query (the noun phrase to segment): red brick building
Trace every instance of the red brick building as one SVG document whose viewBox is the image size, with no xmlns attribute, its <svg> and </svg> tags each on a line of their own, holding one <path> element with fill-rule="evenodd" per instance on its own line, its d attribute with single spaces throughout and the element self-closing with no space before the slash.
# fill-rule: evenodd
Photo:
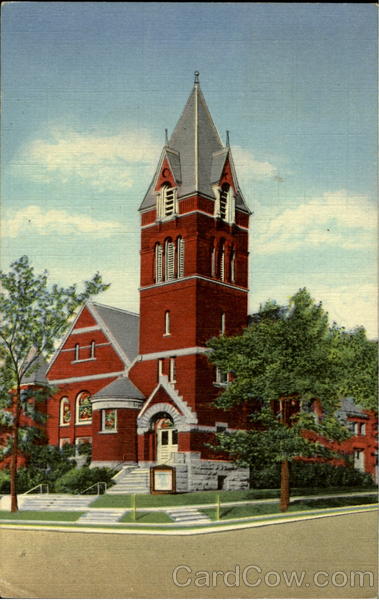
<svg viewBox="0 0 379 600">
<path fill-rule="evenodd" d="M 140 206 L 141 222 L 140 315 L 91 302 L 82 309 L 52 360 L 46 378 L 60 390 L 48 403 L 48 441 L 53 445 L 92 443 L 92 466 L 124 466 L 116 491 L 142 491 L 148 487 L 147 468 L 153 465 L 168 463 L 176 469 L 177 491 L 221 488 L 234 489 L 248 486 L 248 470 L 235 467 L 227 458 L 214 453 L 209 446 L 218 431 L 248 428 L 247 409 L 242 407 L 226 412 L 215 408 L 212 404 L 226 380 L 206 359 L 206 341 L 213 336 L 239 334 L 248 323 L 248 230 L 250 214 L 239 185 L 229 143 L 223 144 L 213 122 L 201 91 L 196 74 L 194 86 L 183 112 L 170 138 L 166 142 L 151 184 Z M 355 453 L 356 466 L 371 473 L 375 472 L 375 434 L 371 417 L 357 409 L 357 435 L 346 443 L 346 450 Z M 351 421 L 351 414 L 346 413 L 346 419 Z"/>
<path fill-rule="evenodd" d="M 229 143 L 223 144 L 210 115 L 196 76 L 194 86 L 183 112 L 170 138 L 164 147 L 151 184 L 140 207 L 141 219 L 141 252 L 140 315 L 90 302 L 83 308 L 50 364 L 47 374 L 49 381 L 59 387 L 59 392 L 49 403 L 48 439 L 51 444 L 92 442 L 92 465 L 132 465 L 146 468 L 153 464 L 170 462 L 176 468 L 178 489 L 233 488 L 248 486 L 248 473 L 216 455 L 206 444 L 213 441 L 216 431 L 247 427 L 247 412 L 240 408 L 226 413 L 214 407 L 213 402 L 225 380 L 209 363 L 206 356 L 206 341 L 220 333 L 231 335 L 240 333 L 247 323 L 248 277 L 248 230 L 250 213 L 239 186 Z"/>
</svg>

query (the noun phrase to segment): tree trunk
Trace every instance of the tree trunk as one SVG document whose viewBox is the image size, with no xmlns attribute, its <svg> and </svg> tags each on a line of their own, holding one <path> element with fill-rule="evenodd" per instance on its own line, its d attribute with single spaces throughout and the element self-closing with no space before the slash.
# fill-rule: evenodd
<svg viewBox="0 0 379 600">
<path fill-rule="evenodd" d="M 284 460 L 281 464 L 281 478 L 280 501 L 280 509 L 282 513 L 288 510 L 290 496 L 289 479 L 289 464 L 288 460 Z"/>
<path fill-rule="evenodd" d="M 18 453 L 19 431 L 21 408 L 21 398 L 20 400 L 21 392 L 19 385 L 17 388 L 15 403 L 15 418 L 13 428 L 13 443 L 11 460 L 10 471 L 10 483 L 11 505 L 11 512 L 18 512 L 17 486 L 17 463 Z"/>
</svg>

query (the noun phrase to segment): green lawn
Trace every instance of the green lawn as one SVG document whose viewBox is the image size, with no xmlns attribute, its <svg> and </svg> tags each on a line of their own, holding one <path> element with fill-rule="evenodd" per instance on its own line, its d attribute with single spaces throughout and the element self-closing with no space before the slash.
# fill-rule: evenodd
<svg viewBox="0 0 379 600">
<path fill-rule="evenodd" d="M 279 498 L 279 489 L 252 489 L 250 490 L 226 491 L 207 491 L 186 493 L 170 495 L 136 495 L 136 502 L 138 507 L 144 508 L 164 506 L 179 506 L 201 504 L 214 504 L 216 501 L 216 495 L 219 494 L 221 502 L 234 502 L 247 500 Z M 291 490 L 292 496 L 301 495 L 316 495 L 375 491 L 377 488 L 334 488 L 295 488 Z M 127 494 L 112 494 L 99 496 L 91 505 L 91 507 L 130 508 L 131 504 L 131 495 Z"/>
<path fill-rule="evenodd" d="M 345 507 L 366 504 L 373 504 L 377 502 L 377 498 L 373 496 L 361 496 L 357 497 L 346 497 L 325 499 L 299 500 L 291 502 L 288 511 L 290 512 L 339 507 Z M 246 505 L 230 507 L 221 507 L 221 519 L 231 519 L 270 514 L 280 513 L 279 503 L 269 503 L 267 504 Z M 215 509 L 202 509 L 202 511 L 213 520 L 216 518 Z"/>
<path fill-rule="evenodd" d="M 29 511 L 27 510 L 23 511 L 21 510 L 15 513 L 8 511 L 0 511 L 0 520 L 6 519 L 9 520 L 30 520 L 53 521 L 76 521 L 85 512 L 53 511 Z"/>
<path fill-rule="evenodd" d="M 128 512 L 121 518 L 119 522 L 132 523 L 168 523 L 173 521 L 166 513 L 162 512 L 157 512 L 147 513 L 137 512 L 135 522 L 132 518 L 131 512 Z"/>
</svg>

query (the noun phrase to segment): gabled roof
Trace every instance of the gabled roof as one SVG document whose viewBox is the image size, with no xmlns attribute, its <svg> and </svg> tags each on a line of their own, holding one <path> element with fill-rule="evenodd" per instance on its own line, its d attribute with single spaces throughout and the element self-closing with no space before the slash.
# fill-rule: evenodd
<svg viewBox="0 0 379 600">
<path fill-rule="evenodd" d="M 132 362 L 138 353 L 139 316 L 138 314 L 128 311 L 92 302 L 87 304 L 100 326 L 104 324 L 129 361 Z"/>
<path fill-rule="evenodd" d="M 60 354 L 62 348 L 74 329 L 83 311 L 87 308 L 104 333 L 112 343 L 114 348 L 124 362 L 129 366 L 138 354 L 139 318 L 138 314 L 128 311 L 89 301 L 88 301 L 81 309 L 67 331 L 50 362 L 46 373 L 51 369 L 54 363 Z"/>
<path fill-rule="evenodd" d="M 178 198 L 194 193 L 199 193 L 214 198 L 212 183 L 216 182 L 214 175 L 219 169 L 219 164 L 222 160 L 218 153 L 230 154 L 230 148 L 224 146 L 215 126 L 196 77 L 194 86 L 179 120 L 164 150 L 168 158 L 178 185 Z M 151 184 L 141 205 L 140 211 L 155 206 L 156 199 L 154 191 L 156 181 L 159 175 L 160 160 Z M 250 212 L 246 205 L 238 187 L 236 202 L 236 206 Z"/>
<path fill-rule="evenodd" d="M 139 389 L 126 377 L 122 377 L 117 379 L 97 392 L 97 393 L 92 396 L 93 399 L 106 399 L 110 398 L 125 399 L 139 399 L 144 401 L 145 397 Z"/>
</svg>

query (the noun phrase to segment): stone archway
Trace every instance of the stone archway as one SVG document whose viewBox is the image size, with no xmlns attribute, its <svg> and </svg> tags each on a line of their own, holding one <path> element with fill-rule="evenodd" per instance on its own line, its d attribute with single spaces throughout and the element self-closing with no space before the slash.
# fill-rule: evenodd
<svg viewBox="0 0 379 600">
<path fill-rule="evenodd" d="M 178 451 L 178 430 L 171 416 L 166 412 L 159 412 L 151 419 L 151 429 L 155 432 L 156 446 L 156 462 L 159 464 L 165 464 L 171 461 L 172 455 Z"/>
</svg>

